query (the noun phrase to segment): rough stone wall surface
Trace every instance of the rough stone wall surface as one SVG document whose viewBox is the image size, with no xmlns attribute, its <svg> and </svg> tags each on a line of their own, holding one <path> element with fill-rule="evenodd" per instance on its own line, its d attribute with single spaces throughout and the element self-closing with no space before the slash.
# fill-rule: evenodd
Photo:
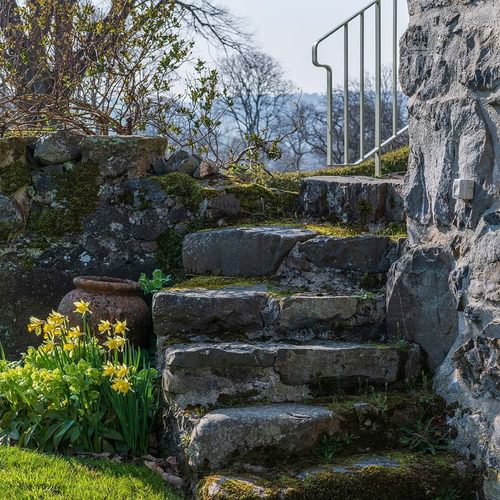
<svg viewBox="0 0 500 500">
<path fill-rule="evenodd" d="M 25 332 L 30 315 L 45 317 L 73 287 L 72 278 L 81 275 L 95 275 L 125 278 L 137 280 L 142 272 L 150 273 L 157 267 L 165 267 L 162 261 L 174 258 L 177 246 L 179 255 L 182 237 L 210 206 L 202 196 L 203 184 L 173 167 L 169 168 L 165 159 L 167 139 L 158 137 L 78 137 L 60 132 L 40 138 L 0 138 L 0 339 L 9 357 L 15 357 L 35 340 Z M 225 216 L 225 210 L 219 210 L 218 217 Z"/>
<path fill-rule="evenodd" d="M 457 430 L 456 447 L 479 463 L 486 465 L 488 474 L 485 491 L 488 498 L 500 499 L 500 139 L 500 0 L 409 0 L 410 25 L 402 39 L 401 78 L 403 89 L 409 98 L 410 140 L 411 147 L 410 164 L 404 187 L 410 242 L 409 251 L 392 268 L 388 292 L 389 328 L 395 328 L 397 323 L 409 325 L 409 332 L 402 332 L 422 344 L 436 373 L 436 389 L 451 403 L 458 403 L 452 422 Z M 455 200 L 452 196 L 453 181 L 459 178 L 473 179 L 475 196 L 472 201 Z M 421 272 L 422 259 L 428 259 L 430 277 Z"/>
</svg>

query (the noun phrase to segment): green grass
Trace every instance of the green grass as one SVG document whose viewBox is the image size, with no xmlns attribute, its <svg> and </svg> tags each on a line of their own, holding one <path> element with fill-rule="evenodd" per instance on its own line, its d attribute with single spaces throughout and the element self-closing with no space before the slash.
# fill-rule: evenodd
<svg viewBox="0 0 500 500">
<path fill-rule="evenodd" d="M 161 500 L 181 500 L 182 496 L 165 487 L 165 483 L 159 475 L 142 466 L 138 466 L 100 459 L 77 459 L 45 454 L 13 447 L 0 447 L 0 491 L 10 499 L 32 499 L 49 500 L 53 499 L 76 500 L 124 499 Z"/>
</svg>

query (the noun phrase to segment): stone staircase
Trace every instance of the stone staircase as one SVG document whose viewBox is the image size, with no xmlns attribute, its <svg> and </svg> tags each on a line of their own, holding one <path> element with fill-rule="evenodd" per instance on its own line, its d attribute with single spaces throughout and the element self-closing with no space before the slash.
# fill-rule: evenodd
<svg viewBox="0 0 500 500">
<path fill-rule="evenodd" d="M 398 340 L 390 342 L 385 333 L 385 299 L 383 286 L 387 271 L 399 254 L 401 242 L 369 234 L 345 238 L 327 236 L 299 226 L 256 226 L 202 231 L 188 235 L 183 242 L 183 261 L 186 274 L 195 277 L 154 296 L 153 313 L 166 406 L 164 421 L 168 446 L 177 451 L 192 484 L 191 496 L 200 500 L 233 499 L 378 499 L 475 498 L 476 476 L 465 462 L 426 443 L 435 456 L 418 452 L 427 445 L 410 429 L 436 421 L 443 422 L 443 406 L 427 389 L 418 387 L 423 367 L 419 346 Z M 404 448 L 405 436 L 410 444 Z"/>
</svg>

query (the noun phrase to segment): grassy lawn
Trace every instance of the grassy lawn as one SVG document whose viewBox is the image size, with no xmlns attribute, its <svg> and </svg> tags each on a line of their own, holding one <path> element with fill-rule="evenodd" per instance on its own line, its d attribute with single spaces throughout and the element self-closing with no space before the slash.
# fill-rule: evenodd
<svg viewBox="0 0 500 500">
<path fill-rule="evenodd" d="M 0 451 L 0 490 L 2 498 L 43 500 L 47 499 L 84 500 L 93 500 L 108 499 L 181 500 L 182 496 L 167 488 L 160 476 L 154 473 L 147 468 L 105 460 L 69 458 L 44 454 L 18 448 L 1 446 Z"/>
</svg>

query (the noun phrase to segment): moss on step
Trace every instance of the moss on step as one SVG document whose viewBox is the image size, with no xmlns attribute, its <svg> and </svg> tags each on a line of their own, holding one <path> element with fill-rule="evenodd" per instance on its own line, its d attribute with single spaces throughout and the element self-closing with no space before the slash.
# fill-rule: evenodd
<svg viewBox="0 0 500 500">
<path fill-rule="evenodd" d="M 184 290 L 198 288 L 203 288 L 217 290 L 230 286 L 240 286 L 245 287 L 254 286 L 258 284 L 262 284 L 262 281 L 255 278 L 242 278 L 218 276 L 196 276 L 176 284 L 175 287 L 167 289 L 168 291 L 179 290 Z"/>
<path fill-rule="evenodd" d="M 254 278 L 250 277 L 246 278 L 235 277 L 215 276 L 195 276 L 176 284 L 174 287 L 166 289 L 168 291 L 185 290 L 198 288 L 202 288 L 210 290 L 220 290 L 229 287 L 254 287 L 260 285 L 265 286 L 268 293 L 276 297 L 287 297 L 302 290 L 297 288 L 280 286 L 270 278 Z"/>
<path fill-rule="evenodd" d="M 319 235 L 328 236 L 339 238 L 346 238 L 367 235 L 383 237 L 387 237 L 395 241 L 399 240 L 407 237 L 406 228 L 404 224 L 391 223 L 385 227 L 372 232 L 368 226 L 360 224 L 343 224 L 321 223 L 317 222 L 313 223 L 307 221 L 295 220 L 288 218 L 278 219 L 273 218 L 260 220 L 256 223 L 241 223 L 233 227 L 259 227 L 264 226 L 279 227 L 302 228 L 318 233 Z M 207 231 L 213 230 L 208 227 Z"/>
<path fill-rule="evenodd" d="M 272 176 L 267 176 L 258 180 L 265 186 L 271 188 L 283 189 L 291 191 L 299 191 L 302 180 L 307 177 L 323 175 L 348 176 L 375 176 L 375 163 L 373 159 L 369 159 L 358 166 L 350 167 L 343 167 L 329 168 L 311 171 L 307 171 L 288 173 L 277 173 Z M 410 151 L 408 145 L 382 155 L 382 174 L 383 176 L 406 171 L 408 167 L 408 160 Z"/>
<path fill-rule="evenodd" d="M 292 472 L 288 471 L 272 470 L 260 477 L 231 472 L 206 477 L 198 484 L 198 497 L 202 500 L 214 500 L 223 498 L 229 500 L 250 500 L 264 498 L 270 500 L 339 500 L 352 499 L 361 500 L 381 500 L 470 499 L 475 498 L 475 492 L 479 490 L 479 477 L 471 467 L 466 470 L 461 466 L 457 466 L 459 459 L 454 455 L 427 455 L 395 452 L 384 455 L 385 465 L 372 455 L 359 455 L 336 462 L 330 466 L 315 467 L 309 470 Z"/>
<path fill-rule="evenodd" d="M 64 172 L 56 172 L 52 174 L 54 185 L 54 206 L 45 207 L 38 211 L 31 214 L 27 228 L 37 237 L 48 239 L 61 237 L 67 234 L 76 233 L 82 231 L 82 220 L 93 213 L 97 208 L 99 200 L 99 188 L 97 180 L 99 176 L 99 166 L 95 163 L 82 163 L 76 164 L 66 163 Z"/>
</svg>

